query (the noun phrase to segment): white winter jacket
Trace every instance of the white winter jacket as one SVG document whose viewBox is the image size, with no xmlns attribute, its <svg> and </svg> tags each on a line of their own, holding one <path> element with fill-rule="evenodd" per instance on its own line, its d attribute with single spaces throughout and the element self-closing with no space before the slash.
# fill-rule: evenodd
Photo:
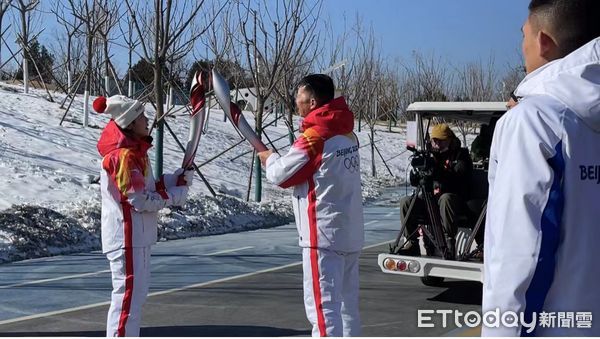
<svg viewBox="0 0 600 339">
<path fill-rule="evenodd" d="M 100 154 L 103 158 L 100 181 L 102 201 L 101 232 L 103 253 L 125 248 L 149 246 L 157 242 L 157 212 L 166 206 L 172 204 L 173 200 L 180 201 L 182 194 L 187 194 L 187 189 L 175 187 L 176 177 L 169 175 L 162 176 L 160 182 L 155 182 L 147 152 L 151 145 L 151 139 L 145 140 L 134 139 L 125 135 L 115 123 L 111 120 L 102 133 L 97 146 Z"/>
<path fill-rule="evenodd" d="M 266 161 L 266 173 L 269 181 L 284 188 L 293 187 L 293 203 L 296 222 L 299 234 L 299 243 L 300 247 L 320 248 L 344 252 L 356 252 L 361 250 L 364 242 L 364 228 L 360 172 L 360 161 L 358 141 L 352 131 L 354 122 L 352 113 L 348 108 L 343 98 L 339 97 L 309 113 L 303 121 L 304 132 L 295 142 L 288 153 L 281 157 L 276 154 L 271 155 Z"/>
<path fill-rule="evenodd" d="M 484 312 L 493 310 L 523 312 L 527 322 L 537 318 L 538 325 L 534 335 L 600 336 L 600 293 L 598 286 L 600 275 L 600 117 L 600 39 L 595 39 L 566 57 L 552 62 L 529 74 L 518 87 L 515 94 L 523 99 L 501 118 L 496 128 L 491 149 L 489 179 L 490 188 L 485 235 L 485 263 L 483 305 Z M 521 327 L 503 327 L 499 328 L 483 328 L 483 335 L 515 336 L 523 333 Z M 553 315 L 554 327 L 541 327 L 540 318 L 549 319 L 542 311 Z"/>
</svg>

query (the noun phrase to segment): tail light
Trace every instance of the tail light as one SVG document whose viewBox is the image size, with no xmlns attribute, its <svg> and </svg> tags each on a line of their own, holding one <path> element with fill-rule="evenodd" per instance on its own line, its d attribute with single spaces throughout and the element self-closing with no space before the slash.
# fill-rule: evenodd
<svg viewBox="0 0 600 339">
<path fill-rule="evenodd" d="M 396 264 L 397 269 L 400 271 L 404 271 L 406 270 L 408 266 L 406 262 L 402 260 L 399 260 Z"/>
<path fill-rule="evenodd" d="M 395 270 L 396 266 L 396 264 L 394 260 L 390 258 L 386 258 L 383 263 L 385 268 L 389 270 Z"/>
<path fill-rule="evenodd" d="M 414 273 L 418 273 L 421 267 L 418 261 L 410 260 L 399 260 L 391 258 L 384 258 L 383 265 L 386 270 L 393 271 L 397 271 Z"/>
</svg>

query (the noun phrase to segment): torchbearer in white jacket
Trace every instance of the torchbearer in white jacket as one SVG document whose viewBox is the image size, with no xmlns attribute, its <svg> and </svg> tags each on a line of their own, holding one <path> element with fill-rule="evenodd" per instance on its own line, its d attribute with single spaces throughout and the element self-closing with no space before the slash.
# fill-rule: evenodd
<svg viewBox="0 0 600 339">
<path fill-rule="evenodd" d="M 150 274 L 150 248 L 157 240 L 157 212 L 164 207 L 182 205 L 187 198 L 188 186 L 192 184 L 193 171 L 187 171 L 183 174 L 187 185 L 177 186 L 176 182 L 183 171 L 163 176 L 156 183 L 153 176 L 147 152 L 151 145 L 152 138 L 148 136 L 148 120 L 144 114 L 144 108 L 141 102 L 119 95 L 108 98 L 100 97 L 94 101 L 95 112 L 111 114 L 112 118 L 103 131 L 97 145 L 98 150 L 103 159 L 101 174 L 102 218 L 101 225 L 102 250 L 109 260 L 113 287 L 107 321 L 107 337 L 139 336 L 142 307 L 148 294 Z"/>
<path fill-rule="evenodd" d="M 299 115 L 304 118 L 302 123 L 303 133 L 295 142 L 288 153 L 282 157 L 267 150 L 258 154 L 266 170 L 268 180 L 284 188 L 293 187 L 293 203 L 296 222 L 299 234 L 299 244 L 302 248 L 304 280 L 304 297 L 306 316 L 313 326 L 312 336 L 361 336 L 361 325 L 359 311 L 359 271 L 358 260 L 364 241 L 364 229 L 361 187 L 359 147 L 357 138 L 353 131 L 354 117 L 342 97 L 334 98 L 334 85 L 332 79 L 322 74 L 313 74 L 303 78 L 299 84 L 296 100 Z"/>
<path fill-rule="evenodd" d="M 529 6 L 529 16 L 523 27 L 523 51 L 527 74 L 514 93 L 520 101 L 500 119 L 496 127 L 491 148 L 489 175 L 490 188 L 485 236 L 483 314 L 495 312 L 506 316 L 499 321 L 484 319 L 482 330 L 483 336 L 516 336 L 521 335 L 560 336 L 600 336 L 600 291 L 598 287 L 600 276 L 600 170 L 600 37 L 600 0 L 532 0 Z M 523 318 L 512 322 L 509 311 Z"/>
</svg>

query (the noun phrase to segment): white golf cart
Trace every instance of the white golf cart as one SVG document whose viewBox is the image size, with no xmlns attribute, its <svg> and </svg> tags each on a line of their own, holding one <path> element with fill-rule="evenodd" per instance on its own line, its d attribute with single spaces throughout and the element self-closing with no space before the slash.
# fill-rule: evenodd
<svg viewBox="0 0 600 339">
<path fill-rule="evenodd" d="M 482 226 L 485 215 L 485 202 L 487 198 L 487 166 L 481 164 L 473 169 L 471 191 L 476 192 L 474 198 L 481 199 L 482 207 L 476 223 L 467 227 L 459 227 L 456 239 L 456 253 L 449 253 L 441 225 L 438 204 L 425 184 L 420 184 L 415 188 L 412 197 L 418 196 L 424 199 L 428 205 L 429 221 L 420 225 L 419 230 L 421 234 L 420 241 L 421 256 L 396 255 L 397 251 L 406 241 L 404 234 L 406 220 L 401 220 L 401 226 L 400 233 L 394 244 L 390 246 L 390 253 L 383 253 L 378 255 L 378 264 L 384 273 L 396 274 L 419 277 L 426 286 L 439 286 L 447 278 L 483 282 L 483 264 L 481 258 L 473 258 L 471 254 L 475 248 L 474 239 L 476 231 Z M 480 124 L 490 124 L 491 120 L 496 120 L 506 112 L 506 104 L 502 102 L 416 102 L 408 106 L 407 111 L 415 113 L 416 121 L 407 125 L 407 135 L 415 133 L 413 142 L 407 137 L 407 146 L 414 154 L 411 164 L 414 171 L 425 170 L 427 166 L 428 156 L 427 146 L 428 131 L 433 118 L 442 118 L 446 121 L 468 121 Z M 414 198 L 406 214 L 410 215 L 414 202 Z"/>
</svg>

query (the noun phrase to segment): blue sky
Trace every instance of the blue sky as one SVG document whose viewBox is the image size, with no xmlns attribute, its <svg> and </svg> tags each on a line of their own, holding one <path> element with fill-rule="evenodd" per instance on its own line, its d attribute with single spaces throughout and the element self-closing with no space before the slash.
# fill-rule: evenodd
<svg viewBox="0 0 600 339">
<path fill-rule="evenodd" d="M 409 62 L 413 51 L 428 55 L 434 55 L 457 66 L 470 62 L 486 62 L 493 55 L 497 70 L 502 70 L 522 63 L 520 54 L 521 34 L 520 29 L 527 15 L 528 0 L 324 0 L 321 18 L 331 23 L 336 31 L 340 32 L 344 27 L 344 17 L 348 26 L 355 22 L 357 12 L 365 25 L 372 25 L 380 48 L 385 56 L 391 60 L 398 59 Z M 56 31 L 61 28 L 56 24 L 53 17 L 45 17 L 42 25 L 45 29 L 42 40 L 45 45 L 62 43 L 56 40 Z M 115 63 L 119 72 L 124 72 L 126 68 L 125 51 L 117 47 L 111 48 L 116 57 Z M 13 15 L 6 15 L 4 25 L 12 23 Z M 3 45 L 3 60 L 7 59 L 7 52 Z M 15 40 L 11 37 L 7 37 L 10 42 Z"/>
<path fill-rule="evenodd" d="M 435 55 L 457 64 L 481 60 L 485 62 L 490 56 L 494 56 L 496 66 L 502 68 L 508 64 L 515 65 L 521 63 L 520 49 L 522 36 L 520 29 L 527 16 L 529 0 L 353 0 L 324 0 L 324 12 L 338 29 L 343 28 L 343 18 L 345 14 L 349 23 L 353 22 L 357 12 L 363 19 L 364 24 L 373 26 L 375 34 L 385 55 L 392 58 L 399 57 L 403 60 L 409 59 L 412 51 Z"/>
</svg>

